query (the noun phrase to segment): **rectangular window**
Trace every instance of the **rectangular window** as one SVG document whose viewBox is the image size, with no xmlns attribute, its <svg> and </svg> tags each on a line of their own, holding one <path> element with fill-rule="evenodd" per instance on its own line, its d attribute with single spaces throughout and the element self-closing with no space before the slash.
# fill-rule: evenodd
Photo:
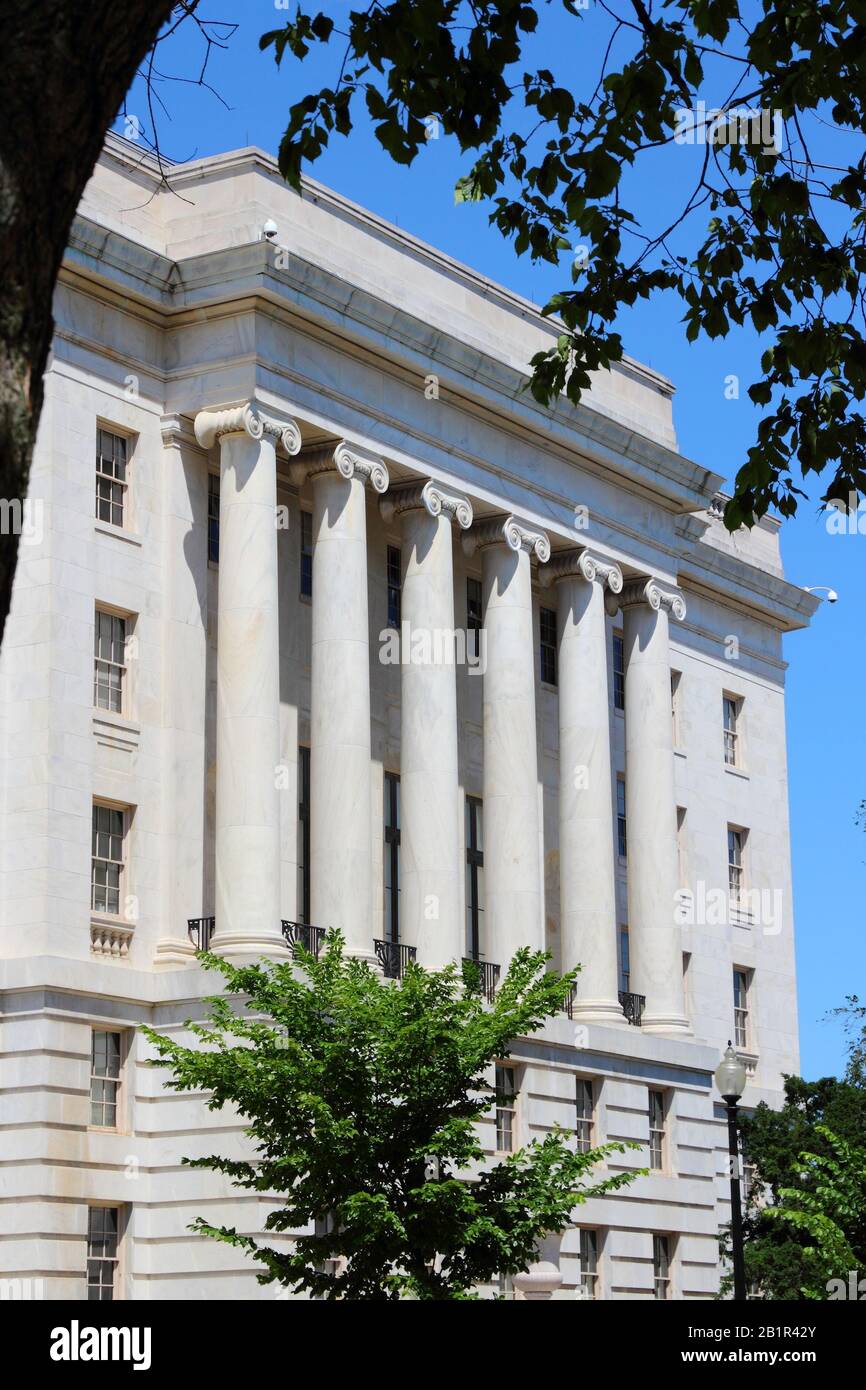
<svg viewBox="0 0 866 1390">
<path fill-rule="evenodd" d="M 95 614 L 94 645 L 94 693 L 93 702 L 95 707 L 122 714 L 124 704 L 124 686 L 126 670 L 126 618 L 98 609 Z"/>
<path fill-rule="evenodd" d="M 208 561 L 214 564 L 218 564 L 219 556 L 219 533 L 220 475 L 213 473 L 208 473 Z"/>
<path fill-rule="evenodd" d="M 102 428 L 98 428 L 96 450 L 95 509 L 96 519 L 120 527 L 125 525 L 128 452 L 128 439 Z"/>
<path fill-rule="evenodd" d="M 735 697 L 724 695 L 723 700 L 724 761 L 726 765 L 736 767 L 740 764 L 739 735 L 738 727 L 741 702 Z"/>
<path fill-rule="evenodd" d="M 496 1111 L 496 1151 L 500 1153 L 511 1153 L 514 1148 L 515 1116 L 517 1090 L 516 1085 L 515 1070 L 511 1065 L 496 1064 L 495 1071 Z"/>
<path fill-rule="evenodd" d="M 116 1129 L 120 1081 L 121 1033 L 94 1029 L 92 1033 L 90 1085 L 91 1125 L 103 1128 Z"/>
<path fill-rule="evenodd" d="M 591 1080 L 578 1077 L 576 1081 L 576 1151 L 583 1153 L 589 1152 L 592 1147 L 592 1137 L 594 1110 L 593 1084 Z"/>
<path fill-rule="evenodd" d="M 467 656 L 472 661 L 478 661 L 480 643 L 477 635 L 481 631 L 483 619 L 483 593 L 481 581 L 473 578 L 467 578 Z"/>
<path fill-rule="evenodd" d="M 614 632 L 613 639 L 613 686 L 614 708 L 618 710 L 624 710 L 625 706 L 624 697 L 624 643 L 622 635 Z"/>
<path fill-rule="evenodd" d="M 557 615 L 555 610 L 544 608 L 540 608 L 540 681 L 556 687 L 557 681 Z"/>
<path fill-rule="evenodd" d="M 686 847 L 686 809 L 678 806 L 676 810 L 676 822 L 679 888 L 686 888 L 688 884 L 688 871 Z"/>
<path fill-rule="evenodd" d="M 400 780 L 397 774 L 386 772 L 384 778 L 384 935 L 385 941 L 399 942 L 400 862 Z"/>
<path fill-rule="evenodd" d="M 298 867 L 297 902 L 298 921 L 305 924 L 310 924 L 310 749 L 302 746 L 298 750 L 298 833 L 297 851 Z"/>
<path fill-rule="evenodd" d="M 593 1299 L 597 1298 L 598 1266 L 598 1233 L 595 1229 L 580 1228 L 580 1274 L 578 1287 L 582 1298 Z"/>
<path fill-rule="evenodd" d="M 483 808 L 480 798 L 467 796 L 465 803 L 466 881 L 466 946 L 467 956 L 474 960 L 480 959 L 480 948 L 484 903 Z"/>
<path fill-rule="evenodd" d="M 116 916 L 120 915 L 122 877 L 124 866 L 124 811 L 95 802 L 92 812 L 92 887 L 91 906 L 93 911 Z"/>
<path fill-rule="evenodd" d="M 736 1047 L 743 1049 L 748 1049 L 749 1031 L 749 1011 L 748 1002 L 749 980 L 749 972 L 740 968 L 735 967 L 733 971 L 734 1017 L 734 1042 Z"/>
<path fill-rule="evenodd" d="M 664 1093 L 660 1091 L 649 1089 L 649 1139 L 650 1169 L 662 1171 L 664 1164 L 665 1114 Z"/>
<path fill-rule="evenodd" d="M 301 509 L 300 516 L 300 596 L 312 598 L 313 557 L 312 513 Z"/>
<path fill-rule="evenodd" d="M 116 1284 L 118 1260 L 119 1208 L 93 1206 L 88 1208 L 87 1265 L 87 1301 L 113 1301 L 116 1297 Z"/>
<path fill-rule="evenodd" d="M 671 690 L 671 711 L 673 744 L 674 748 L 680 748 L 681 744 L 679 714 L 681 673 L 672 669 L 670 674 Z"/>
<path fill-rule="evenodd" d="M 670 1238 L 665 1235 L 653 1235 L 653 1255 L 654 1297 L 658 1300 L 667 1300 L 670 1296 Z"/>
<path fill-rule="evenodd" d="M 628 993 L 630 989 L 629 933 L 627 925 L 622 925 L 619 931 L 619 949 L 620 971 L 619 987 L 621 992 Z"/>
<path fill-rule="evenodd" d="M 727 831 L 728 843 L 728 868 L 729 890 L 730 897 L 736 901 L 740 899 L 744 886 L 743 860 L 744 856 L 745 834 L 743 830 L 729 826 Z"/>
<path fill-rule="evenodd" d="M 617 803 L 617 847 L 619 857 L 623 859 L 627 857 L 627 830 L 626 807 L 626 792 L 625 781 L 624 777 L 618 777 L 616 785 Z"/>
<path fill-rule="evenodd" d="M 401 623 L 402 558 L 401 551 L 398 547 L 388 545 L 387 550 L 387 600 L 388 610 L 387 625 L 391 628 L 399 630 Z"/>
</svg>

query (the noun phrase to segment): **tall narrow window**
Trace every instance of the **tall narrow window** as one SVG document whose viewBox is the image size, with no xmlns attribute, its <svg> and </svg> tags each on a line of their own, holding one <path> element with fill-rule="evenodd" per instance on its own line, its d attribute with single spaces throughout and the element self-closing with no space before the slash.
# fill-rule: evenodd
<svg viewBox="0 0 866 1390">
<path fill-rule="evenodd" d="M 688 871 L 686 847 L 686 809 L 678 805 L 676 812 L 677 851 L 678 859 L 678 876 L 680 888 L 686 888 L 688 881 Z"/>
<path fill-rule="evenodd" d="M 624 777 L 618 777 L 616 785 L 617 801 L 617 846 L 619 858 L 627 858 L 627 829 L 626 806 L 626 792 L 625 781 Z"/>
<path fill-rule="evenodd" d="M 749 978 L 748 971 L 735 967 L 733 971 L 734 1017 L 734 1041 L 737 1048 L 747 1049 L 749 1037 L 749 1013 L 748 1000 Z"/>
<path fill-rule="evenodd" d="M 117 1128 L 118 1100 L 120 1081 L 121 1033 L 94 1029 L 92 1033 L 90 1088 L 91 1117 L 90 1124 L 94 1126 L 113 1129 Z"/>
<path fill-rule="evenodd" d="M 576 1152 L 588 1153 L 592 1147 L 592 1135 L 594 1112 L 593 1084 L 591 1080 L 578 1077 L 576 1081 Z"/>
<path fill-rule="evenodd" d="M 118 1260 L 119 1209 L 114 1207 L 90 1206 L 88 1210 L 87 1261 L 87 1301 L 113 1301 L 116 1297 L 116 1284 Z"/>
<path fill-rule="evenodd" d="M 123 437 L 100 427 L 97 431 L 95 500 L 95 515 L 98 520 L 120 527 L 125 526 L 126 506 L 128 440 Z"/>
<path fill-rule="evenodd" d="M 723 698 L 724 761 L 726 765 L 735 767 L 739 765 L 739 725 L 740 702 L 737 698 L 725 694 Z"/>
<path fill-rule="evenodd" d="M 122 810 L 96 803 L 92 811 L 92 885 L 91 906 L 93 911 L 116 916 L 120 915 L 122 877 L 124 864 L 124 814 Z"/>
<path fill-rule="evenodd" d="M 624 697 L 624 643 L 622 635 L 614 632 L 613 639 L 613 687 L 614 707 L 618 710 L 624 710 L 625 706 Z"/>
<path fill-rule="evenodd" d="M 662 1170 L 664 1166 L 665 1114 L 664 1092 L 649 1089 L 649 1140 L 650 1168 L 656 1170 Z"/>
<path fill-rule="evenodd" d="M 667 1300 L 670 1296 L 670 1238 L 665 1235 L 653 1235 L 653 1255 L 654 1297 L 658 1300 Z"/>
<path fill-rule="evenodd" d="M 399 942 L 400 862 L 400 780 L 397 774 L 386 772 L 384 778 L 384 935 L 385 941 Z"/>
<path fill-rule="evenodd" d="M 729 894 L 735 901 L 741 898 L 744 886 L 743 857 L 745 834 L 744 830 L 728 826 L 728 864 Z"/>
<path fill-rule="evenodd" d="M 312 597 L 313 562 L 312 513 L 301 509 L 300 516 L 300 596 L 305 597 Z"/>
<path fill-rule="evenodd" d="M 630 989 L 629 933 L 627 925 L 622 925 L 619 930 L 619 988 L 621 992 L 628 993 Z"/>
<path fill-rule="evenodd" d="M 671 712 L 673 745 L 676 749 L 681 747 L 680 710 L 680 693 L 681 675 L 679 671 L 671 670 L 670 674 L 671 692 Z"/>
<path fill-rule="evenodd" d="M 467 653 L 469 660 L 478 661 L 480 644 L 478 635 L 481 631 L 483 619 L 483 593 L 481 581 L 473 578 L 467 578 Z"/>
<path fill-rule="evenodd" d="M 474 960 L 480 959 L 481 933 L 484 905 L 483 807 L 480 798 L 467 796 L 465 804 L 466 875 L 466 946 L 467 956 Z"/>
<path fill-rule="evenodd" d="M 502 1153 L 511 1153 L 514 1147 L 514 1137 L 516 1098 L 517 1093 L 515 1071 L 513 1066 L 502 1064 L 496 1064 L 495 1071 L 496 1109 L 496 1151 Z"/>
<path fill-rule="evenodd" d="M 98 609 L 95 614 L 94 643 L 94 706 L 118 713 L 123 711 L 126 667 L 126 618 Z"/>
<path fill-rule="evenodd" d="M 555 610 L 547 608 L 540 608 L 540 677 L 542 682 L 555 686 L 557 682 L 557 615 Z"/>
<path fill-rule="evenodd" d="M 399 630 L 401 623 L 402 558 L 400 548 L 388 545 L 387 550 L 387 599 L 388 613 L 387 622 L 389 627 Z"/>
<path fill-rule="evenodd" d="M 218 474 L 208 473 L 208 561 L 217 564 L 219 559 L 219 524 L 220 502 L 220 478 Z"/>
<path fill-rule="evenodd" d="M 598 1234 L 596 1230 L 587 1228 L 580 1228 L 580 1269 L 579 1286 L 580 1294 L 583 1298 L 592 1299 L 597 1298 L 598 1268 Z"/>
<path fill-rule="evenodd" d="M 298 750 L 298 836 L 297 849 L 298 871 L 297 900 L 298 921 L 305 924 L 310 924 L 310 749 L 302 746 Z"/>
</svg>

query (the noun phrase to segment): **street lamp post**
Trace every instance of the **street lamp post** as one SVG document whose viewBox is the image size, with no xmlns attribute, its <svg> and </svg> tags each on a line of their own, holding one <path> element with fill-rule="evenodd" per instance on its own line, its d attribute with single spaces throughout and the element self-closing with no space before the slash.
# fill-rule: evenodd
<svg viewBox="0 0 866 1390">
<path fill-rule="evenodd" d="M 746 1070 L 730 1042 L 715 1073 L 716 1084 L 726 1106 L 727 1113 L 730 1171 L 732 1253 L 734 1284 L 734 1300 L 745 1301 L 747 1297 L 744 1257 L 739 1167 L 739 1150 L 737 1120 L 738 1102 L 745 1088 Z"/>
</svg>

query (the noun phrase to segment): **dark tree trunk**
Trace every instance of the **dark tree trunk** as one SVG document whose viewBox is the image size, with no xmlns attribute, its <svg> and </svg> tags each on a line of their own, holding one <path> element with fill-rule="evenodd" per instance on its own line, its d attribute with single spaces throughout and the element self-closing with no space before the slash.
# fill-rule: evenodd
<svg viewBox="0 0 866 1390">
<path fill-rule="evenodd" d="M 43 0 L 13 0 L 4 7 L 4 48 L 0 88 L 0 428 L 0 498 L 25 500 L 32 453 L 43 397 L 43 377 L 53 330 L 52 295 L 72 219 L 105 137 L 140 64 L 174 6 L 172 0 L 68 0 L 56 5 Z M 5 626 L 17 558 L 18 535 L 0 535 L 0 640 Z"/>
</svg>

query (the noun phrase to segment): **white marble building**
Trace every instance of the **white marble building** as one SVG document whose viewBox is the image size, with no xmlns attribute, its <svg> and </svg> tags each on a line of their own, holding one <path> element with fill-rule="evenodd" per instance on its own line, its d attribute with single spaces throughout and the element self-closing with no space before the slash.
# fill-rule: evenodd
<svg viewBox="0 0 866 1390">
<path fill-rule="evenodd" d="M 236 956 L 286 951 L 282 922 L 341 926 L 353 951 L 394 968 L 412 948 L 429 965 L 478 952 L 491 979 L 521 942 L 550 949 L 558 966 L 583 965 L 573 1010 L 513 1049 L 515 1105 L 486 1126 L 489 1150 L 525 1141 L 556 1119 L 589 1140 L 631 1139 L 645 1147 L 621 1162 L 652 1168 L 621 1196 L 589 1203 L 550 1254 L 563 1276 L 557 1298 L 709 1298 L 718 1287 L 717 1229 L 728 1217 L 726 1138 L 711 1074 L 730 1036 L 749 1060 L 747 1105 L 780 1099 L 781 1073 L 798 1069 L 781 634 L 807 625 L 815 600 L 783 578 L 775 521 L 731 538 L 719 522 L 718 477 L 678 452 L 669 382 L 631 359 L 599 379 L 584 404 L 547 411 L 522 390 L 526 362 L 555 332 L 532 305 L 317 184 L 295 197 L 264 153 L 248 149 L 171 168 L 166 188 L 142 151 L 112 136 L 81 204 L 56 296 L 56 333 L 13 602 L 2 653 L 2 861 L 0 865 L 0 1125 L 0 1293 L 31 1297 L 168 1299 L 269 1298 L 240 1254 L 187 1233 L 194 1215 L 259 1231 L 267 1203 L 181 1164 L 181 1156 L 241 1149 L 239 1127 L 192 1098 L 163 1094 L 135 1025 L 179 1028 L 213 987 L 192 952 L 215 918 L 214 947 Z M 398 621 L 414 660 L 387 661 Z"/>
</svg>

